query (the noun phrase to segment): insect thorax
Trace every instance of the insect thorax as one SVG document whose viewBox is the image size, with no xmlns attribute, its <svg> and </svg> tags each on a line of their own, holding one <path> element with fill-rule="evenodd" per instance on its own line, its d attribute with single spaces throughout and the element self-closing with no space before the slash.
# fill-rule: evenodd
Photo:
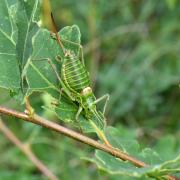
<svg viewBox="0 0 180 180">
<path fill-rule="evenodd" d="M 81 94 L 82 106 L 86 109 L 92 109 L 96 108 L 96 105 L 94 103 L 96 99 L 92 91 L 91 87 L 87 87 L 82 90 L 80 96 Z"/>
</svg>

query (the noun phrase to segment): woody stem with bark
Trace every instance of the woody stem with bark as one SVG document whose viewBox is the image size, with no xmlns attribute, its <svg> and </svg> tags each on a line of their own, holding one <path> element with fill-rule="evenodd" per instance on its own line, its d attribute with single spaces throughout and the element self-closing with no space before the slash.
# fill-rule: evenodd
<svg viewBox="0 0 180 180">
<path fill-rule="evenodd" d="M 47 128 L 53 130 L 57 132 L 65 135 L 69 137 L 79 141 L 85 144 L 87 144 L 97 149 L 101 150 L 110 154 L 115 157 L 120 159 L 124 161 L 128 161 L 138 167 L 145 167 L 149 165 L 145 163 L 123 152 L 118 149 L 113 148 L 100 143 L 88 137 L 69 129 L 58 124 L 41 117 L 35 114 L 33 115 L 35 116 L 31 117 L 24 113 L 20 112 L 4 107 L 0 106 L 0 113 L 18 118 L 19 118 L 25 121 L 34 123 Z M 166 177 L 170 180 L 176 180 L 176 178 L 172 176 L 168 176 Z"/>
</svg>

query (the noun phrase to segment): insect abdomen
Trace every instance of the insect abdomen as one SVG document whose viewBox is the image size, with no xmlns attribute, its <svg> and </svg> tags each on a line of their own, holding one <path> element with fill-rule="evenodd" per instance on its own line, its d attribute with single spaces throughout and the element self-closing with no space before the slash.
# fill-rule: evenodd
<svg viewBox="0 0 180 180">
<path fill-rule="evenodd" d="M 89 78 L 88 73 L 86 70 L 86 69 L 79 59 L 72 56 L 68 56 L 64 63 L 63 62 L 62 71 L 62 76 L 65 83 L 67 87 L 69 87 L 71 91 L 75 91 L 79 93 L 85 88 L 90 86 L 90 82 Z"/>
</svg>

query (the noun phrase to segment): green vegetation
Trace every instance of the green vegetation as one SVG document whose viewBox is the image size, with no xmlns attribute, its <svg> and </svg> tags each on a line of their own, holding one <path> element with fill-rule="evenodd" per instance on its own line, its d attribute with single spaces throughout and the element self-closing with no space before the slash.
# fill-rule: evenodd
<svg viewBox="0 0 180 180">
<path fill-rule="evenodd" d="M 28 147 L 25 151 L 29 149 L 60 179 L 108 179 L 112 180 L 121 179 L 125 180 L 138 179 L 165 179 L 169 175 L 180 177 L 180 88 L 180 28 L 179 24 L 180 14 L 180 4 L 178 0 L 155 1 L 151 0 L 143 1 L 134 0 L 114 1 L 110 2 L 106 0 L 92 1 L 54 0 L 50 3 L 46 0 L 42 4 L 37 0 L 26 1 L 20 0 L 1 0 L 0 6 L 0 105 L 23 112 L 25 99 L 28 96 L 35 113 L 52 121 L 57 122 L 75 131 L 83 133 L 94 139 L 98 139 L 93 128 L 82 111 L 78 123 L 75 119 L 79 104 L 69 99 L 64 91 L 59 102 L 59 97 L 61 85 L 51 65 L 44 59 L 50 59 L 60 73 L 61 63 L 55 60 L 57 56 L 62 58 L 63 53 L 56 41 L 50 34 L 51 27 L 50 12 L 51 6 L 57 25 L 60 30 L 59 34 L 66 49 L 73 51 L 80 56 L 80 45 L 82 45 L 86 67 L 89 72 L 94 93 L 97 98 L 107 93 L 111 96 L 106 110 L 107 126 L 104 131 L 108 140 L 112 146 L 148 164 L 148 167 L 138 168 L 130 162 L 121 160 L 94 148 L 78 142 L 45 128 L 29 123 L 21 121 L 14 117 L 0 116 L 8 128 Z M 17 145 L 12 144 L 3 129 L 4 125 L 0 123 L 0 180 L 49 179 L 39 171 L 35 164 L 30 161 Z M 103 102 L 97 105 L 98 111 L 103 111 Z"/>
</svg>

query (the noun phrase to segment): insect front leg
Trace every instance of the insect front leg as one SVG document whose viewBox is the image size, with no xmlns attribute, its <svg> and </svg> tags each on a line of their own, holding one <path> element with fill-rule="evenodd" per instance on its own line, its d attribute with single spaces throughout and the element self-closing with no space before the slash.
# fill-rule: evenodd
<svg viewBox="0 0 180 180">
<path fill-rule="evenodd" d="M 95 100 L 94 103 L 96 104 L 101 101 L 105 99 L 105 103 L 103 109 L 103 116 L 105 114 L 106 106 L 107 108 L 107 103 L 109 99 L 109 94 L 106 94 L 101 97 Z"/>
<path fill-rule="evenodd" d="M 81 113 L 82 109 L 82 107 L 80 105 L 79 108 L 77 112 L 75 117 L 76 121 L 78 121 L 80 113 Z"/>
</svg>

